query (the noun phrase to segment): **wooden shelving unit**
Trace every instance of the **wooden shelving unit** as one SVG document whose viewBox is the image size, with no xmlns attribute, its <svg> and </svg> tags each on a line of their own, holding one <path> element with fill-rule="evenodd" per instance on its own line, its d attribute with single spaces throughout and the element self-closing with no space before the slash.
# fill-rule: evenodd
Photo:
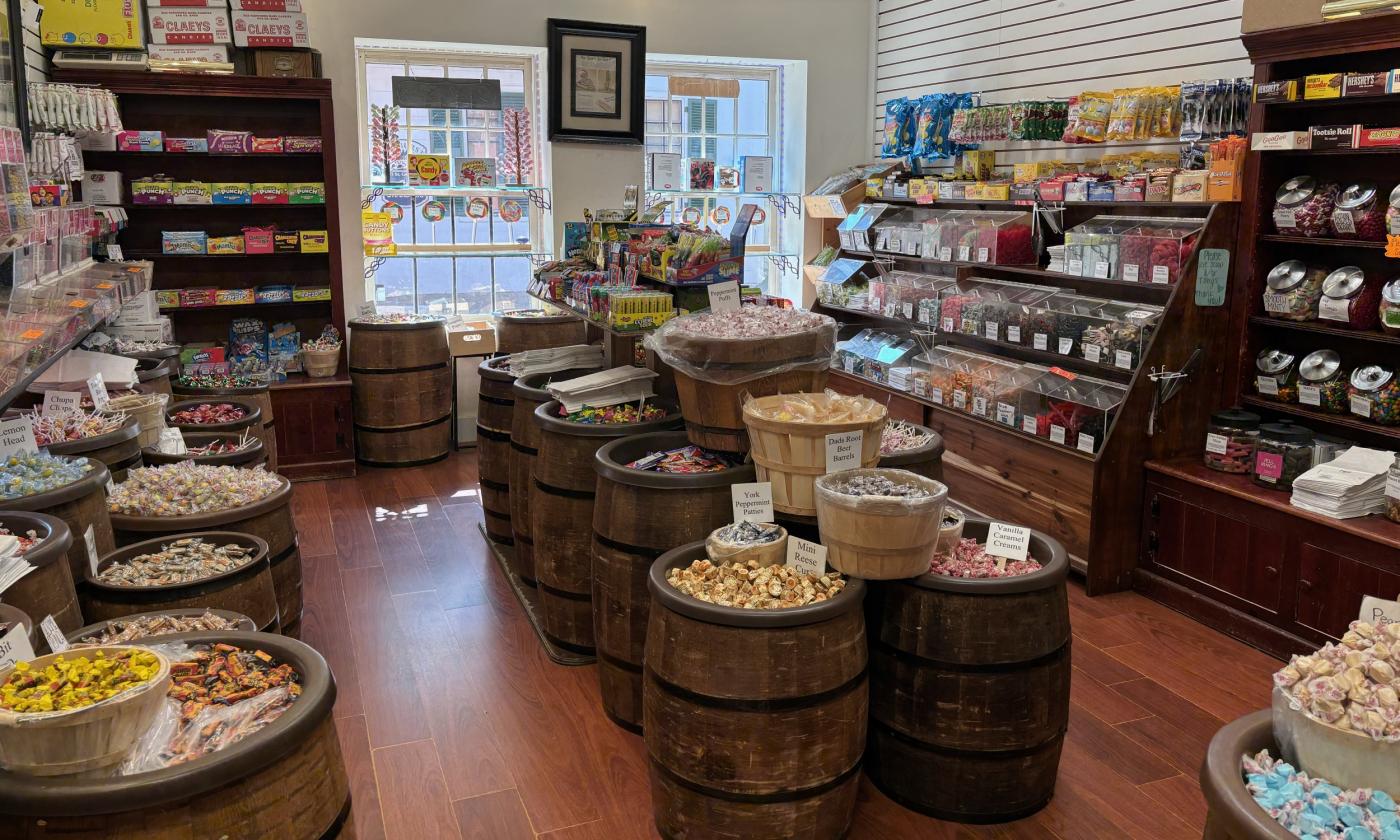
<svg viewBox="0 0 1400 840">
<path fill-rule="evenodd" d="M 171 317 L 178 342 L 226 341 L 233 317 L 260 317 L 268 324 L 293 321 L 305 339 L 316 337 L 328 322 L 345 332 L 331 80 L 254 77 L 55 70 L 53 81 L 102 85 L 117 94 L 125 127 L 135 130 L 163 130 L 167 136 L 202 137 L 208 129 L 248 130 L 263 136 L 320 136 L 324 147 L 321 153 L 269 154 L 204 154 L 85 151 L 88 168 L 122 172 L 129 223 L 118 239 L 127 258 L 155 261 L 154 289 L 167 290 L 190 287 L 243 288 L 277 284 L 330 287 L 332 296 L 326 301 L 161 310 Z M 322 380 L 295 374 L 271 387 L 279 448 L 279 471 L 296 480 L 354 475 L 350 382 L 343 374 Z M 230 182 L 324 182 L 324 205 L 136 205 L 129 200 L 132 180 L 162 173 L 179 181 Z M 162 255 L 161 230 L 203 230 L 212 236 L 239 234 L 244 226 L 274 226 L 280 230 L 327 230 L 328 252 L 227 255 Z"/>
<path fill-rule="evenodd" d="M 1198 457 L 1152 462 L 1143 516 L 1142 560 L 1134 579 L 1138 589 L 1211 625 L 1279 655 L 1311 649 L 1321 642 L 1341 637 L 1366 594 L 1394 600 L 1400 590 L 1400 526 L 1376 515 L 1340 522 L 1290 506 L 1289 494 L 1256 486 L 1247 476 L 1226 475 L 1206 469 Z M 1236 401 L 1269 420 L 1288 419 L 1320 433 L 1383 449 L 1400 449 L 1400 428 L 1385 427 L 1348 414 L 1329 414 L 1307 406 L 1282 404 L 1254 395 L 1255 358 L 1262 349 L 1278 347 L 1299 354 L 1330 347 L 1338 351 L 1347 370 L 1367 363 L 1400 363 L 1400 336 L 1338 328 L 1322 322 L 1288 322 L 1264 316 L 1262 302 L 1265 276 L 1276 263 L 1293 258 L 1332 268 L 1358 264 L 1373 283 L 1394 276 L 1396 263 L 1384 257 L 1382 243 L 1277 235 L 1272 220 L 1275 192 L 1284 179 L 1304 174 L 1343 184 L 1363 180 L 1376 182 L 1384 199 L 1400 177 L 1400 149 L 1274 152 L 1251 155 L 1246 166 L 1238 254 L 1232 278 L 1230 346 L 1234 348 L 1223 391 L 1211 409 Z M 1400 62 L 1400 14 L 1387 14 L 1244 35 L 1243 40 L 1255 66 L 1255 83 L 1298 78 L 1314 72 L 1389 70 Z M 1250 131 L 1307 130 L 1310 126 L 1359 123 L 1374 126 L 1400 126 L 1400 95 L 1254 105 L 1250 117 Z"/>
</svg>

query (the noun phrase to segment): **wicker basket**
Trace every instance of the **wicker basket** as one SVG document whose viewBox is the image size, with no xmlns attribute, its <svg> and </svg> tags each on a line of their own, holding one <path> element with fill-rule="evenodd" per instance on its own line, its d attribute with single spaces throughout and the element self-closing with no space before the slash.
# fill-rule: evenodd
<svg viewBox="0 0 1400 840">
<path fill-rule="evenodd" d="M 746 563 L 751 560 L 757 562 L 761 567 L 775 564 L 782 565 L 786 558 L 788 533 L 782 526 L 770 525 L 778 531 L 778 539 L 772 542 L 755 544 L 751 546 L 739 547 L 717 541 L 716 534 L 726 526 L 717 529 L 708 536 L 705 542 L 706 553 L 710 560 L 716 563 Z"/>
<path fill-rule="evenodd" d="M 123 412 L 136 418 L 140 429 L 139 438 L 141 448 L 156 446 L 161 432 L 166 427 L 165 418 L 165 409 L 170 399 L 169 395 L 161 393 L 131 395 L 112 399 L 109 404 L 109 412 Z"/>
<path fill-rule="evenodd" d="M 341 348 L 338 346 L 334 348 L 317 350 L 305 349 L 300 351 L 304 370 L 309 378 L 327 378 L 335 375 L 338 367 Z"/>
<path fill-rule="evenodd" d="M 0 766 L 11 771 L 43 776 L 65 776 L 101 770 L 120 763 L 146 731 L 166 697 L 170 682 L 170 662 L 162 655 L 151 650 L 159 662 L 157 673 L 145 683 L 91 706 L 62 713 L 22 714 L 0 709 Z M 42 669 L 60 656 L 70 659 L 80 656 L 92 657 L 98 652 L 115 653 L 131 646 L 106 646 L 43 656 L 32 660 L 32 668 Z M 0 672 L 1 684 L 13 670 L 12 666 Z"/>
<path fill-rule="evenodd" d="M 771 481 L 773 486 L 773 502 L 775 510 L 790 514 L 812 516 L 817 514 L 813 484 L 816 478 L 826 473 L 826 436 L 834 433 L 863 431 L 861 467 L 874 467 L 880 459 L 881 436 L 887 419 L 883 406 L 874 420 L 837 423 L 808 423 L 767 419 L 759 413 L 779 406 L 786 400 L 800 396 L 817 403 L 829 399 L 825 394 L 798 394 L 762 397 L 750 400 L 744 407 L 743 417 L 751 444 L 751 455 L 756 467 L 758 482 Z"/>
<path fill-rule="evenodd" d="M 935 548 L 935 553 L 950 554 L 956 549 L 962 537 L 965 521 L 965 515 L 959 510 L 948 506 L 944 511 Z"/>
<path fill-rule="evenodd" d="M 947 499 L 947 486 L 909 471 L 890 469 L 856 469 L 824 476 L 816 480 L 817 512 L 822 543 L 828 548 L 828 562 L 835 569 L 851 576 L 873 580 L 909 579 L 928 572 Z M 928 491 L 927 496 L 917 498 L 846 495 L 831 488 L 838 482 L 861 476 L 882 476 L 898 484 L 916 486 Z"/>
</svg>

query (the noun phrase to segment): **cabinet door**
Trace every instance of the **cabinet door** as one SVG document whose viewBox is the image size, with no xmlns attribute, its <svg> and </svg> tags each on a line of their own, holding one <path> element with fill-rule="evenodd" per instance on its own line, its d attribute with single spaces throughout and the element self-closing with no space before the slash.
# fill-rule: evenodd
<svg viewBox="0 0 1400 840">
<path fill-rule="evenodd" d="M 1395 600 L 1400 590 L 1400 575 L 1384 571 L 1354 558 L 1306 541 L 1301 544 L 1296 620 L 1300 624 L 1337 640 L 1344 634 L 1350 622 L 1358 618 L 1361 602 L 1366 595 Z"/>
<path fill-rule="evenodd" d="M 348 388 L 325 388 L 321 389 L 298 389 L 276 392 L 278 398 L 275 406 L 279 459 L 282 463 L 291 464 L 315 463 L 353 459 L 349 421 L 350 413 Z"/>
</svg>

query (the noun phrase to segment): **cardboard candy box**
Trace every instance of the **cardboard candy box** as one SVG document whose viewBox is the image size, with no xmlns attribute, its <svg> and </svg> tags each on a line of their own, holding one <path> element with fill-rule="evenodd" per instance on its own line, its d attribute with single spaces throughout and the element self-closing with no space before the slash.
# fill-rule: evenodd
<svg viewBox="0 0 1400 840">
<path fill-rule="evenodd" d="M 225 183 L 216 183 L 212 184 L 213 194 L 213 205 L 236 205 L 251 204 L 251 184 L 244 182 L 229 182 Z"/>
<path fill-rule="evenodd" d="M 156 7 L 148 10 L 151 32 L 151 44 L 228 44 L 233 38 L 228 11 L 222 8 L 176 8 Z"/>
<path fill-rule="evenodd" d="M 168 153 L 208 153 L 208 143 L 206 138 L 189 138 L 167 137 L 164 141 L 164 150 Z"/>
<path fill-rule="evenodd" d="M 298 182 L 288 184 L 288 203 L 295 205 L 325 204 L 325 185 L 321 182 Z"/>
<path fill-rule="evenodd" d="M 264 183 L 260 182 L 251 184 L 252 204 L 257 205 L 283 205 L 289 203 L 289 185 L 285 183 Z"/>
<path fill-rule="evenodd" d="M 174 205 L 174 180 L 161 178 L 149 178 L 147 179 L 137 179 L 132 182 L 132 204 Z"/>
<path fill-rule="evenodd" d="M 243 232 L 245 244 L 245 252 L 249 254 L 269 254 L 274 253 L 274 228 L 244 227 Z"/>
<path fill-rule="evenodd" d="M 298 13 L 268 12 L 238 10 L 232 13 L 234 42 L 236 46 L 262 48 L 272 47 L 297 48 L 310 48 L 309 31 L 306 16 Z"/>
<path fill-rule="evenodd" d="M 213 205 L 213 190 L 210 184 L 202 182 L 179 182 L 174 185 L 174 204 L 181 205 Z"/>
<path fill-rule="evenodd" d="M 140 49 L 144 43 L 140 5 L 126 0 L 86 0 L 82 2 L 56 2 L 48 0 L 42 4 L 44 10 L 39 22 L 41 40 L 44 46 L 63 48 L 76 46 L 127 49 Z"/>
</svg>

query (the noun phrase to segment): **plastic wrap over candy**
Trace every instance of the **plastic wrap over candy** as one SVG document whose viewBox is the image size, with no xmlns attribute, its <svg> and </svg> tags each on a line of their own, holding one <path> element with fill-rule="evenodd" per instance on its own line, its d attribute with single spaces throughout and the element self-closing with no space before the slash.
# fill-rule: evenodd
<svg viewBox="0 0 1400 840">
<path fill-rule="evenodd" d="M 833 318 L 808 311 L 764 306 L 746 306 L 737 312 L 693 314 L 671 320 L 645 338 L 645 346 L 676 371 L 697 380 L 722 385 L 737 385 L 792 371 L 803 370 L 814 371 L 828 368 L 834 355 L 838 326 Z"/>
<path fill-rule="evenodd" d="M 924 514 L 935 520 L 940 520 L 947 500 L 948 490 L 944 484 L 909 471 L 889 468 L 853 469 L 823 475 L 815 480 L 815 489 L 818 499 L 828 504 L 868 514 L 883 515 Z"/>
</svg>

